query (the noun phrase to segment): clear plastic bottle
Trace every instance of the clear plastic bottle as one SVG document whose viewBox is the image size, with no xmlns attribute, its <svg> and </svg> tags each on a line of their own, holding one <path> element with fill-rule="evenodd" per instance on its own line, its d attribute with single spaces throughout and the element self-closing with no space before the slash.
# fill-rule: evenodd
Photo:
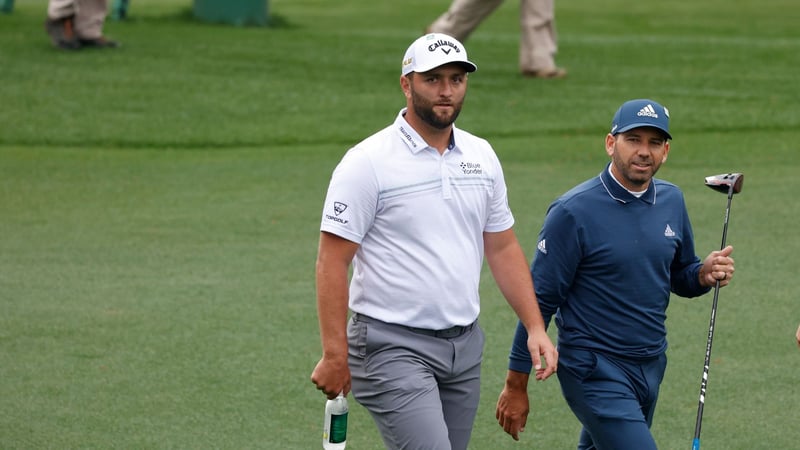
<svg viewBox="0 0 800 450">
<path fill-rule="evenodd" d="M 334 399 L 326 401 L 324 422 L 323 435 L 323 449 L 328 450 L 344 450 L 346 446 L 347 422 L 349 409 L 346 397 L 341 393 Z"/>
</svg>

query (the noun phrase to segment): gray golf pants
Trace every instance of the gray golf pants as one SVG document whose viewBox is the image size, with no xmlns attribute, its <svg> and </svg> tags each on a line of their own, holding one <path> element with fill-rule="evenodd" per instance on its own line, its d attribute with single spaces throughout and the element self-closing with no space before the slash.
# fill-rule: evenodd
<svg viewBox="0 0 800 450">
<path fill-rule="evenodd" d="M 428 330 L 415 330 L 404 326 L 386 323 L 355 313 L 348 324 L 349 362 L 352 378 L 352 392 L 356 400 L 370 412 L 383 438 L 385 446 L 391 450 L 467 450 L 478 406 L 480 393 L 480 368 L 484 343 L 484 334 L 477 322 L 463 330 L 444 331 L 435 335 Z"/>
</svg>

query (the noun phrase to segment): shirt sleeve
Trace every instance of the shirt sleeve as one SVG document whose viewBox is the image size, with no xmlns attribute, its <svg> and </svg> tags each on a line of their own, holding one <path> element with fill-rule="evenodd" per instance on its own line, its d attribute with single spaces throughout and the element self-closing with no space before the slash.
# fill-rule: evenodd
<svg viewBox="0 0 800 450">
<path fill-rule="evenodd" d="M 556 202 L 550 207 L 538 239 L 537 248 L 531 271 L 538 302 L 546 327 L 548 327 L 553 316 L 566 298 L 582 255 L 578 230 L 574 217 L 561 202 Z M 520 372 L 530 373 L 532 366 L 531 356 L 527 346 L 528 333 L 519 321 L 509 357 L 509 369 Z"/>
<path fill-rule="evenodd" d="M 710 291 L 711 287 L 704 287 L 700 284 L 699 277 L 699 273 L 702 263 L 695 252 L 693 233 L 685 202 L 681 201 L 682 213 L 682 234 L 683 238 L 672 262 L 670 267 L 671 277 L 671 291 L 680 296 L 689 298 L 702 295 Z"/>
<path fill-rule="evenodd" d="M 566 300 L 582 257 L 583 253 L 577 221 L 564 203 L 559 201 L 553 204 L 548 211 L 541 231 L 538 238 L 536 254 L 531 269 L 537 298 L 546 326 L 562 303 Z"/>
<path fill-rule="evenodd" d="M 493 193 L 489 207 L 489 216 L 483 231 L 492 232 L 500 232 L 511 228 L 514 223 L 514 218 L 509 205 L 507 193 L 507 188 L 504 177 L 504 173 L 500 161 L 492 149 L 491 153 L 495 176 L 493 182 Z"/>
<path fill-rule="evenodd" d="M 380 187 L 373 167 L 369 158 L 365 151 L 356 147 L 347 152 L 332 174 L 324 205 L 320 229 L 360 244 L 363 238 L 374 222 Z"/>
<path fill-rule="evenodd" d="M 530 373 L 533 366 L 530 353 L 527 347 L 527 342 L 528 334 L 520 320 L 518 321 L 513 341 L 509 358 L 509 369 L 517 372 Z"/>
</svg>

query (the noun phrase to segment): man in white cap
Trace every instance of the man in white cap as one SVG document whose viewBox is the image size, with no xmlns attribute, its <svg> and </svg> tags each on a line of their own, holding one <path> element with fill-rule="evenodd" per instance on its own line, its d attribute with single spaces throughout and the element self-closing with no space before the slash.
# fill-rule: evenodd
<svg viewBox="0 0 800 450">
<path fill-rule="evenodd" d="M 355 399 L 370 411 L 388 449 L 423 450 L 467 449 L 479 401 L 481 365 L 484 335 L 477 321 L 479 310 L 479 282 L 484 256 L 499 287 L 529 334 L 527 344 L 537 379 L 545 379 L 556 371 L 557 353 L 545 331 L 525 257 L 512 228 L 514 220 L 509 207 L 502 168 L 490 143 L 454 126 L 466 94 L 468 74 L 476 70 L 461 42 L 447 35 L 433 33 L 419 38 L 407 49 L 401 65 L 400 85 L 407 101 L 393 123 L 350 149 L 333 172 L 324 205 L 316 270 L 318 315 L 323 352 L 310 380 L 331 399 L 352 389 Z M 348 287 L 348 271 L 352 263 L 353 273 Z"/>
</svg>

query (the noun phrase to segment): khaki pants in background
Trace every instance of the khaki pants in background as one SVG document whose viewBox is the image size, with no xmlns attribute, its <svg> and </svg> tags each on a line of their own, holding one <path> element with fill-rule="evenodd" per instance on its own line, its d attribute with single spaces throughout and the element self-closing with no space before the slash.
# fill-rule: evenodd
<svg viewBox="0 0 800 450">
<path fill-rule="evenodd" d="M 105 19 L 108 13 L 107 0 L 49 0 L 48 5 L 48 19 L 55 20 L 74 15 L 74 31 L 78 38 L 83 39 L 99 39 L 103 34 L 102 32 Z"/>
<path fill-rule="evenodd" d="M 545 71 L 557 68 L 553 57 L 557 51 L 557 34 L 555 29 L 554 0 L 520 0 L 520 40 L 519 63 L 521 71 Z M 449 9 L 431 24 L 428 31 L 442 33 L 450 35 L 461 41 L 465 41 L 478 25 L 494 11 L 504 0 L 454 0 Z"/>
</svg>

